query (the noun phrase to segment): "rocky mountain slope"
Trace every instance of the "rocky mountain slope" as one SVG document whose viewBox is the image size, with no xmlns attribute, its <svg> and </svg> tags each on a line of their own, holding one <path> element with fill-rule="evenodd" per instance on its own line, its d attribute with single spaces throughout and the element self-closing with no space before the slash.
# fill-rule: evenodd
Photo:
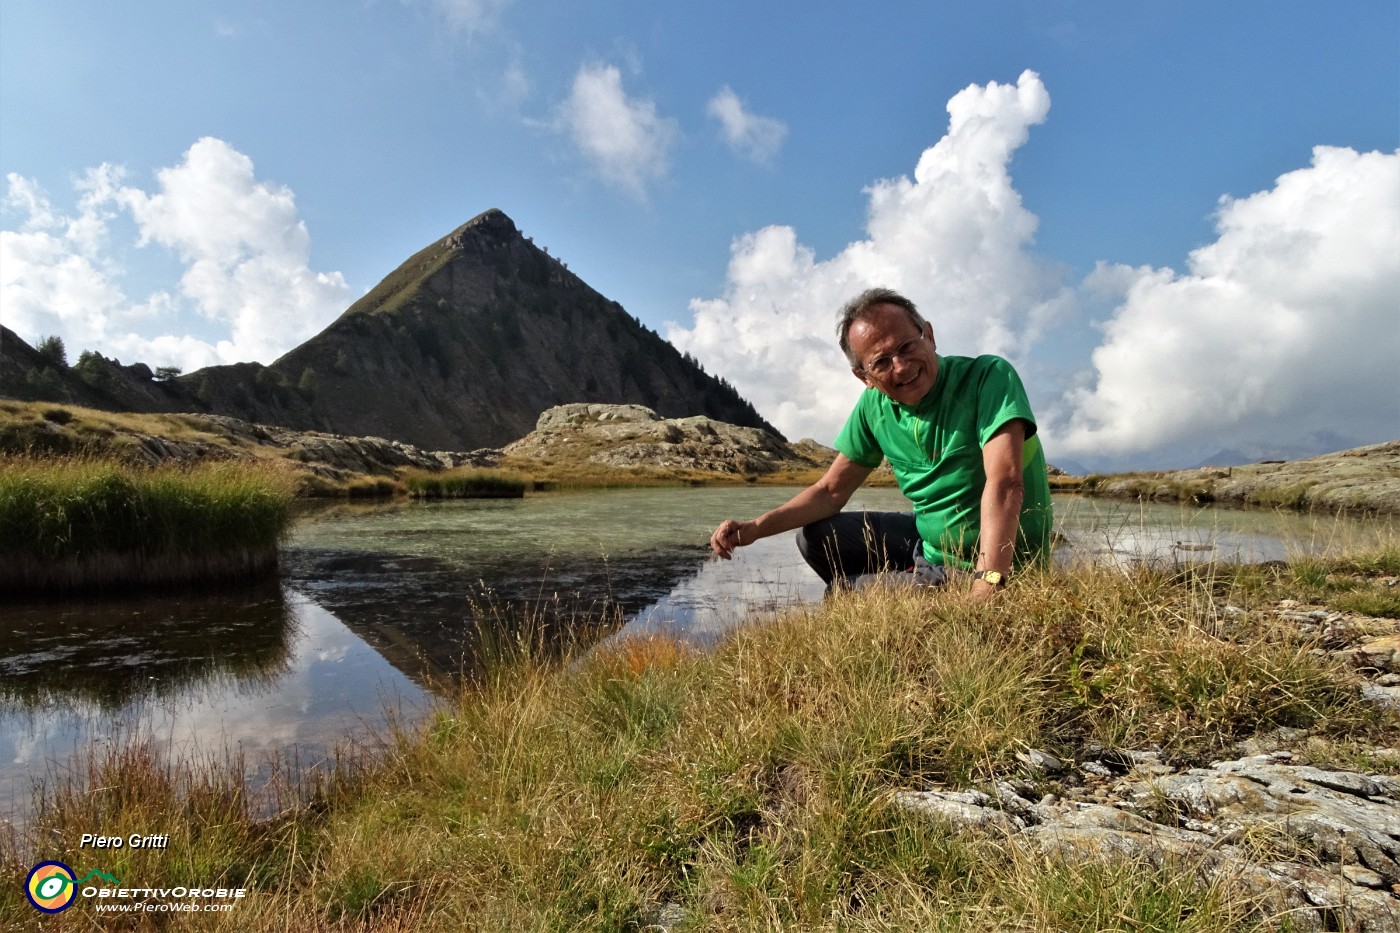
<svg viewBox="0 0 1400 933">
<path fill-rule="evenodd" d="M 408 259 L 318 335 L 267 366 L 251 363 L 210 367 L 184 375 L 155 374 L 142 364 L 127 366 L 88 352 L 72 367 L 47 366 L 11 331 L 0 337 L 0 394 L 14 398 L 62 401 L 128 411 L 197 411 L 295 429 L 384 437 L 426 448 L 465 450 L 503 445 L 530 432 L 540 412 L 557 404 L 579 402 L 639 404 L 668 417 L 706 416 L 720 421 L 777 432 L 725 382 L 710 375 L 527 238 L 502 211 L 490 209 Z"/>
</svg>

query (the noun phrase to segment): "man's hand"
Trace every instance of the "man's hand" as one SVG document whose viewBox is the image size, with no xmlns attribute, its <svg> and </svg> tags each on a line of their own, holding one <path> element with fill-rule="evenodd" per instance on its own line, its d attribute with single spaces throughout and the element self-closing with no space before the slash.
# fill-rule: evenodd
<svg viewBox="0 0 1400 933">
<path fill-rule="evenodd" d="M 785 503 L 750 521 L 725 520 L 712 534 L 710 542 L 713 553 L 724 559 L 730 559 L 736 548 L 754 543 L 758 539 L 793 530 L 836 514 L 842 509 L 853 493 L 866 479 L 873 468 L 860 465 L 838 453 L 829 469 L 817 482 L 803 490 Z"/>
<path fill-rule="evenodd" d="M 739 522 L 731 519 L 723 522 L 712 535 L 710 543 L 713 552 L 720 557 L 727 560 L 731 558 L 735 549 L 752 543 L 757 537 L 752 527 L 754 522 Z"/>
</svg>

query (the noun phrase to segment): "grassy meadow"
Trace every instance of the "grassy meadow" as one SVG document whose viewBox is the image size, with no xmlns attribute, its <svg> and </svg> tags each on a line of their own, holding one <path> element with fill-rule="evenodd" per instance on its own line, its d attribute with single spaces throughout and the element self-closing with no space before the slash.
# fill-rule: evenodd
<svg viewBox="0 0 1400 933">
<path fill-rule="evenodd" d="M 711 651 L 695 651 L 667 641 L 635 641 L 560 658 L 524 632 L 425 722 L 387 734 L 381 752 L 347 757 L 315 779 L 283 768 L 267 790 L 248 785 L 240 761 L 211 768 L 157 761 L 142 747 L 120 748 L 44 790 L 35 822 L 0 839 L 0 918 L 35 919 L 20 890 L 26 869 L 38 859 L 61 859 L 81 872 L 97 866 L 131 886 L 205 885 L 248 888 L 248 896 L 229 913 L 179 914 L 178 928 L 218 930 L 641 930 L 658 923 L 677 930 L 1119 930 L 1198 931 L 1288 929 L 1229 880 L 1201 884 L 1190 865 L 1054 859 L 993 834 L 960 834 L 890 803 L 897 789 L 964 788 L 994 776 L 1024 775 L 1052 794 L 1056 782 L 1024 772 L 1016 754 L 1037 747 L 1069 759 L 1091 745 L 1157 749 L 1174 764 L 1203 764 L 1246 737 L 1284 725 L 1309 730 L 1297 762 L 1396 772 L 1397 764 L 1367 751 L 1400 745 L 1400 716 L 1362 702 L 1358 676 L 1269 611 L 1285 597 L 1327 607 L 1349 602 L 1377 615 L 1400 617 L 1400 600 L 1382 578 L 1400 575 L 1400 546 L 1377 551 L 1279 566 L 1131 572 L 1095 567 L 1026 573 L 993 604 L 970 604 L 954 593 L 868 592 L 843 596 L 731 634 Z M 98 916 L 83 901 L 47 924 L 51 929 L 155 929 L 177 924 L 167 915 Z M 171 833 L 166 850 L 77 850 L 83 833 Z"/>
<path fill-rule="evenodd" d="M 75 405 L 0 399 L 0 452 L 55 456 L 72 455 L 100 456 L 127 461 L 137 456 L 143 439 L 163 438 L 178 442 L 203 445 L 214 450 L 229 450 L 236 446 L 235 441 L 209 418 L 193 414 L 112 412 Z"/>
</svg>

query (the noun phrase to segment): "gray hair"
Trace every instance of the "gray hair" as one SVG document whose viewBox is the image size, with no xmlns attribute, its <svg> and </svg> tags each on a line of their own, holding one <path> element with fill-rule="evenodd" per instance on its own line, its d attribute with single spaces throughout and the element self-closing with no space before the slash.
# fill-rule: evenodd
<svg viewBox="0 0 1400 933">
<path fill-rule="evenodd" d="M 911 300 L 891 289 L 876 287 L 862 292 L 842 307 L 838 317 L 837 332 L 840 347 L 853 368 L 862 369 L 862 363 L 852 352 L 849 342 L 849 331 L 856 322 L 868 319 L 875 307 L 882 305 L 892 305 L 903 309 L 910 321 L 922 332 L 926 323 Z"/>
</svg>

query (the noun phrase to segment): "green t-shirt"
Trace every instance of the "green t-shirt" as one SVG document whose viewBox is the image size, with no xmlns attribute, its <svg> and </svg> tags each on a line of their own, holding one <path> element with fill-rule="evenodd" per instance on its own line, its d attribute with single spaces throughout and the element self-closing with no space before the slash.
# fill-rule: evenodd
<svg viewBox="0 0 1400 933">
<path fill-rule="evenodd" d="M 915 407 L 896 403 L 876 389 L 867 387 L 835 442 L 836 449 L 854 462 L 872 468 L 887 458 L 902 492 L 911 500 L 926 559 L 933 564 L 972 568 L 977 556 L 981 497 L 986 481 L 981 448 L 1009 420 L 1022 419 L 1028 424 L 1023 456 L 1024 495 L 1013 562 L 1017 567 L 1049 557 L 1052 510 L 1046 464 L 1033 415 L 1020 378 L 1007 360 L 988 354 L 980 357 L 940 356 L 936 384 Z"/>
</svg>

